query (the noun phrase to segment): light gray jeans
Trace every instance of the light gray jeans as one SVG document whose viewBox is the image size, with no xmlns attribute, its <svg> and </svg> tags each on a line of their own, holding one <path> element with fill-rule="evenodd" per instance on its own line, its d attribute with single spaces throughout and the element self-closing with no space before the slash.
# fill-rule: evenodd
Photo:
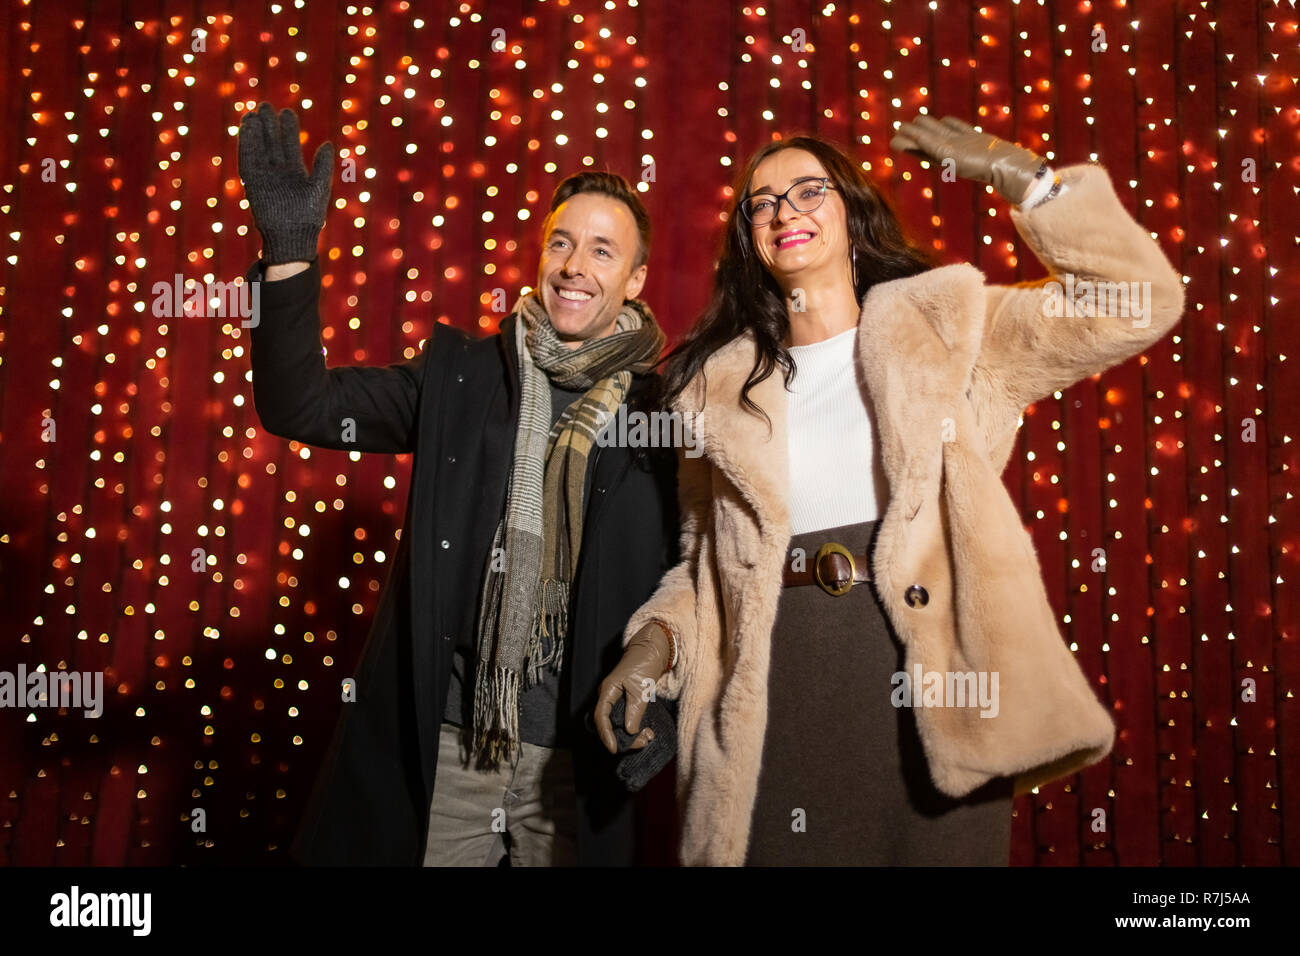
<svg viewBox="0 0 1300 956">
<path fill-rule="evenodd" d="M 514 766 L 504 766 L 494 771 L 482 771 L 470 766 L 462 728 L 448 722 L 441 723 L 435 788 L 431 803 L 424 866 L 498 866 L 508 851 L 511 866 L 576 866 L 576 803 L 571 752 L 565 749 L 553 749 L 522 742 Z"/>
</svg>

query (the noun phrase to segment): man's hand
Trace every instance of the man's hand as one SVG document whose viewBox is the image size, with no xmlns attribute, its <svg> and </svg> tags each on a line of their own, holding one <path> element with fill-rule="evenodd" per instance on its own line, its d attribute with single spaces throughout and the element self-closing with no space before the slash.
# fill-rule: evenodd
<svg viewBox="0 0 1300 956">
<path fill-rule="evenodd" d="M 266 101 L 241 121 L 238 145 L 238 166 L 254 220 L 263 240 L 263 260 L 269 265 L 310 262 L 315 257 L 318 235 L 324 224 L 330 196 L 330 181 L 334 164 L 334 148 L 328 140 L 319 146 L 313 160 L 313 169 L 309 172 L 303 160 L 297 115 L 288 107 L 279 113 Z"/>
<path fill-rule="evenodd" d="M 649 623 L 637 632 L 626 647 L 621 661 L 602 683 L 594 716 L 596 729 L 602 741 L 611 754 L 617 753 L 617 741 L 610 720 L 610 712 L 620 695 L 626 694 L 625 730 L 638 736 L 630 749 L 642 749 L 654 738 L 648 727 L 638 733 L 648 702 L 647 692 L 667 670 L 671 659 L 671 650 L 667 636 L 657 623 Z"/>
<path fill-rule="evenodd" d="M 903 123 L 890 143 L 892 149 L 908 152 L 940 163 L 952 159 L 958 177 L 990 184 L 1003 198 L 1018 205 L 1029 193 L 1043 160 L 1033 152 L 991 135 L 980 132 L 961 120 L 950 116 L 939 120 L 927 115 L 919 115 L 913 121 Z"/>
</svg>

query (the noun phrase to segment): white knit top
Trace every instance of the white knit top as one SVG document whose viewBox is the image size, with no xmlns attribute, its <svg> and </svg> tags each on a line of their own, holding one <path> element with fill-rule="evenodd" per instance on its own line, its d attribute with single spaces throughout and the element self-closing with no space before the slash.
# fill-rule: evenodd
<svg viewBox="0 0 1300 956">
<path fill-rule="evenodd" d="M 790 465 L 789 505 L 792 535 L 879 519 L 888 496 L 888 485 L 880 459 L 873 412 L 856 356 L 858 331 L 856 327 L 821 342 L 789 348 L 798 369 L 788 395 L 788 445 Z"/>
</svg>

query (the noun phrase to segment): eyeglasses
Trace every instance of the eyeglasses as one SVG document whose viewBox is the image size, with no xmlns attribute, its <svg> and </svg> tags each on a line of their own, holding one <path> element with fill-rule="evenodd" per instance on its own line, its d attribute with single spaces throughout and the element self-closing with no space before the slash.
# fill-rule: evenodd
<svg viewBox="0 0 1300 956">
<path fill-rule="evenodd" d="M 776 217 L 780 202 L 784 199 L 797 213 L 809 213 L 818 208 L 824 201 L 827 191 L 834 188 L 826 177 L 798 181 L 785 192 L 779 195 L 764 193 L 749 196 L 741 204 L 742 211 L 749 222 L 753 225 L 762 225 L 771 221 Z"/>
</svg>

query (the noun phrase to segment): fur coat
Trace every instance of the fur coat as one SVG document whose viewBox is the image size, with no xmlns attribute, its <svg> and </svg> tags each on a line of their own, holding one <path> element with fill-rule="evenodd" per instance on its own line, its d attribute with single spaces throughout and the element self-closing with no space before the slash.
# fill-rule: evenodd
<svg viewBox="0 0 1300 956">
<path fill-rule="evenodd" d="M 877 285 L 862 300 L 857 352 L 872 407 L 889 491 L 872 555 L 872 580 L 904 649 L 907 673 L 997 671 L 1000 701 L 997 717 L 981 717 L 978 707 L 919 707 L 915 715 L 934 785 L 949 796 L 961 797 L 996 776 L 1012 776 L 1017 795 L 1103 760 L 1112 747 L 1115 724 L 1064 641 L 1029 534 L 1001 479 L 1024 409 L 1033 402 L 1126 360 L 1159 341 L 1179 321 L 1185 301 L 1182 280 L 1151 236 L 1125 211 L 1104 168 L 1087 163 L 1058 170 L 1068 190 L 1034 210 L 1011 209 L 1014 226 L 1051 275 L 1038 283 L 990 286 L 972 264 L 951 265 Z M 678 702 L 677 796 L 682 816 L 680 856 L 685 864 L 740 865 L 745 859 L 766 728 L 769 652 L 789 538 L 786 394 L 779 370 L 750 392 L 772 425 L 739 404 L 740 391 L 755 358 L 748 332 L 717 351 L 672 407 L 692 415 L 700 456 L 680 458 L 681 559 L 625 628 L 624 644 L 648 621 L 660 619 L 679 635 L 679 664 L 659 681 L 658 694 Z M 1115 315 L 1112 309 L 1050 306 L 1047 282 L 1148 282 L 1142 317 Z"/>
</svg>

